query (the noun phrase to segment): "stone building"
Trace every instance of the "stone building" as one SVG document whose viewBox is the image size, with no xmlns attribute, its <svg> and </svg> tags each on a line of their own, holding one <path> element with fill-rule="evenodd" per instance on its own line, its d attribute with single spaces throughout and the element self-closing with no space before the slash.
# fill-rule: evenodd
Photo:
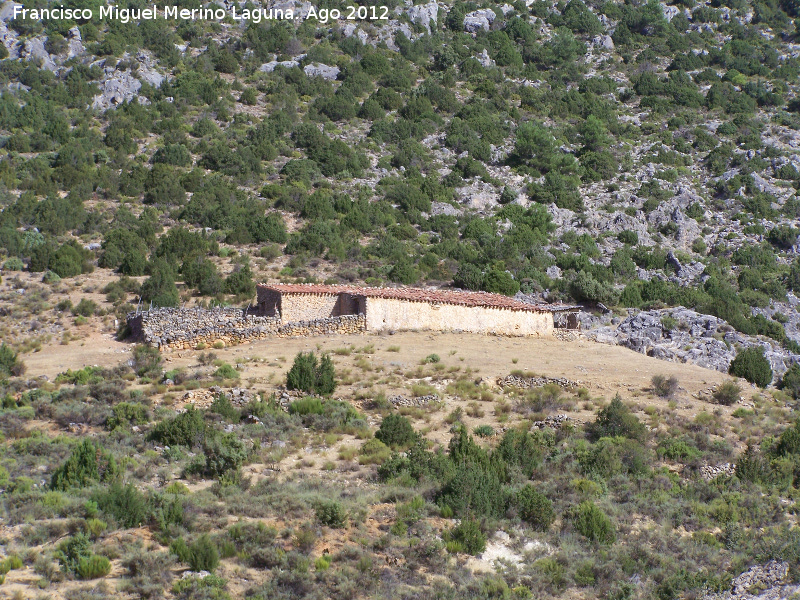
<svg viewBox="0 0 800 600">
<path fill-rule="evenodd" d="M 259 284 L 258 289 L 258 307 L 260 316 L 279 317 L 283 323 L 353 315 L 365 315 L 366 331 L 409 330 L 457 331 L 518 336 L 546 336 L 552 334 L 554 326 L 554 313 L 573 313 L 577 307 L 558 305 L 532 305 L 502 295 L 483 292 L 469 292 L 407 288 L 378 288 L 308 284 Z"/>
</svg>

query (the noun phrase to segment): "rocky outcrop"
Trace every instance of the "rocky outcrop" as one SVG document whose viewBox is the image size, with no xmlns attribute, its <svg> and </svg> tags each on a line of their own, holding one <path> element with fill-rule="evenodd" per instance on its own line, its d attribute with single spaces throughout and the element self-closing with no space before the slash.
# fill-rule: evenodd
<svg viewBox="0 0 800 600">
<path fill-rule="evenodd" d="M 332 81 L 336 80 L 340 71 L 339 67 L 335 66 L 330 66 L 319 63 L 313 63 L 306 66 L 303 69 L 307 77 L 321 77 L 327 80 Z"/>
<path fill-rule="evenodd" d="M 755 346 L 763 347 L 775 375 L 779 376 L 793 364 L 800 362 L 800 357 L 784 349 L 776 342 L 742 334 L 734 330 L 725 320 L 681 307 L 677 308 L 636 312 L 620 323 L 616 328 L 612 325 L 600 327 L 588 333 L 589 337 L 599 342 L 622 345 L 641 353 L 667 361 L 689 363 L 727 373 L 731 362 L 739 349 Z"/>
<path fill-rule="evenodd" d="M 763 565 L 754 565 L 733 579 L 730 591 L 719 594 L 706 594 L 702 600 L 782 600 L 794 597 L 800 593 L 800 585 L 785 585 L 789 575 L 789 563 L 784 561 L 772 560 Z"/>
<path fill-rule="evenodd" d="M 496 18 L 496 15 L 492 9 L 481 9 L 466 14 L 464 18 L 464 31 L 471 33 L 476 33 L 481 30 L 488 31 Z"/>
<path fill-rule="evenodd" d="M 100 93 L 94 97 L 92 104 L 92 108 L 102 110 L 108 109 L 130 101 L 137 96 L 142 84 L 128 71 L 121 72 L 115 71 L 113 74 L 103 80 L 100 84 Z"/>
<path fill-rule="evenodd" d="M 613 51 L 615 47 L 613 41 L 612 37 L 608 35 L 597 35 L 592 40 L 592 45 L 597 48 L 608 51 Z"/>
<path fill-rule="evenodd" d="M 40 37 L 35 37 L 25 41 L 20 55 L 23 59 L 34 62 L 44 69 L 51 71 L 56 71 L 57 65 L 44 47 L 45 39 Z"/>
<path fill-rule="evenodd" d="M 484 48 L 481 53 L 481 54 L 476 57 L 476 60 L 480 63 L 482 67 L 486 68 L 490 68 L 496 66 L 496 62 L 490 57 L 486 48 Z"/>
<path fill-rule="evenodd" d="M 420 25 L 426 29 L 429 34 L 431 31 L 431 23 L 436 27 L 439 7 L 436 0 L 432 0 L 426 4 L 413 6 L 408 9 L 408 15 L 411 22 Z"/>
<path fill-rule="evenodd" d="M 303 57 L 299 57 L 293 60 L 280 61 L 274 60 L 263 64 L 259 67 L 259 71 L 269 73 L 273 72 L 275 68 L 279 66 L 285 68 L 292 68 L 299 67 L 300 61 Z"/>
</svg>

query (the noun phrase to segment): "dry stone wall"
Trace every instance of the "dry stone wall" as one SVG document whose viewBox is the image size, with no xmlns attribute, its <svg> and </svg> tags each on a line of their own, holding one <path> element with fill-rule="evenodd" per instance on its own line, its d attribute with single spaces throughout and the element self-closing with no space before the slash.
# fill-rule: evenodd
<svg viewBox="0 0 800 600">
<path fill-rule="evenodd" d="M 284 295 L 281 299 L 281 317 L 286 322 L 310 321 L 320 317 L 325 318 L 338 315 L 337 309 L 339 302 L 339 296 L 332 294 L 298 294 L 296 295 Z"/>
<path fill-rule="evenodd" d="M 136 314 L 130 313 L 127 320 L 133 338 L 161 349 L 195 349 L 199 344 L 212 345 L 219 341 L 231 345 L 273 337 L 292 337 L 331 334 L 351 334 L 365 332 L 366 322 L 364 315 L 350 315 L 284 323 L 279 318 L 245 314 L 243 310 L 228 308 L 209 309 L 192 308 L 186 309 L 162 308 Z"/>
</svg>

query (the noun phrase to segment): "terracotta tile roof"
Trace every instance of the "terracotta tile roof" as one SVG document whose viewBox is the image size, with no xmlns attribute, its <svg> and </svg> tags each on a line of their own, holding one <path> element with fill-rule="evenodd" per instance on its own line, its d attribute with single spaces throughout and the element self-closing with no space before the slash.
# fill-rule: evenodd
<svg viewBox="0 0 800 600">
<path fill-rule="evenodd" d="M 427 290 L 416 288 L 392 288 L 362 287 L 338 285 L 308 284 L 259 284 L 259 288 L 266 289 L 288 294 L 294 294 L 337 295 L 341 293 L 346 293 L 356 296 L 403 300 L 428 303 L 497 308 L 541 312 L 554 312 L 577 309 L 578 307 L 560 304 L 544 305 L 535 305 L 526 303 L 504 295 L 484 292 L 474 292 L 447 290 Z"/>
</svg>

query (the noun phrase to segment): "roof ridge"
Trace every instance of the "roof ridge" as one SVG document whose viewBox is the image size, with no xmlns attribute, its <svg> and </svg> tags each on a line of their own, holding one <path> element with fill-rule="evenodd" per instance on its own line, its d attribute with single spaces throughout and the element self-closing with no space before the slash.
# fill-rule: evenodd
<svg viewBox="0 0 800 600">
<path fill-rule="evenodd" d="M 534 312 L 574 310 L 579 307 L 558 304 L 529 304 L 508 296 L 485 291 L 471 291 L 431 289 L 408 287 L 378 287 L 305 283 L 299 284 L 276 283 L 276 284 L 259 283 L 257 287 L 283 293 L 304 293 L 335 294 L 348 293 L 357 296 L 410 301 L 478 307 L 528 311 Z"/>
</svg>

